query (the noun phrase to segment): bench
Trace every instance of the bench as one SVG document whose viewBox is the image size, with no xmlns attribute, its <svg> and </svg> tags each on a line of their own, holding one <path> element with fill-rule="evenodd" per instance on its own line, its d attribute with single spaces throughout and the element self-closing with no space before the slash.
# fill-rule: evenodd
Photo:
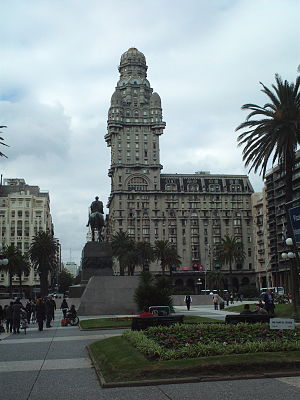
<svg viewBox="0 0 300 400">
<path fill-rule="evenodd" d="M 270 315 L 256 314 L 238 314 L 236 315 L 226 315 L 225 320 L 225 324 L 229 324 L 248 323 L 267 323 L 269 322 L 271 317 Z"/>
<path fill-rule="evenodd" d="M 179 315 L 177 316 L 164 316 L 142 317 L 133 317 L 132 320 L 131 330 L 144 330 L 150 327 L 155 326 L 169 326 L 178 323 L 183 323 L 183 319 L 184 317 L 183 315 Z"/>
</svg>

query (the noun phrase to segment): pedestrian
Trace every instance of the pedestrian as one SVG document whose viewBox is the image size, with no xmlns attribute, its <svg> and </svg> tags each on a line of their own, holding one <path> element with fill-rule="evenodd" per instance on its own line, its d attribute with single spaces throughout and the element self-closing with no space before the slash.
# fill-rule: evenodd
<svg viewBox="0 0 300 400">
<path fill-rule="evenodd" d="M 28 300 L 25 307 L 27 314 L 27 318 L 28 324 L 30 323 L 32 310 L 31 299 L 28 299 Z"/>
<path fill-rule="evenodd" d="M 234 295 L 231 291 L 229 297 L 230 303 L 230 304 L 234 304 Z"/>
<path fill-rule="evenodd" d="M 36 321 L 36 300 L 34 299 L 32 299 L 31 304 L 31 319 L 32 323 L 35 323 Z"/>
<path fill-rule="evenodd" d="M 269 315 L 274 315 L 275 306 L 274 301 L 274 297 L 273 293 L 271 289 L 268 289 L 264 295 L 263 296 L 263 300 L 265 304 L 265 306 L 264 307 Z"/>
<path fill-rule="evenodd" d="M 190 309 L 190 305 L 192 301 L 192 297 L 190 295 L 186 295 L 184 299 L 184 300 L 186 304 L 188 312 Z"/>
<path fill-rule="evenodd" d="M 1 326 L 3 319 L 4 321 L 4 311 L 2 305 L 0 305 L 0 324 Z"/>
<path fill-rule="evenodd" d="M 19 335 L 20 331 L 19 332 L 20 328 L 21 312 L 23 310 L 25 310 L 19 298 L 18 297 L 13 305 L 12 310 L 13 328 L 13 332 L 14 334 L 18 333 Z"/>
<path fill-rule="evenodd" d="M 62 301 L 60 309 L 62 310 L 63 314 L 63 318 L 66 318 L 66 314 L 68 309 L 69 309 L 68 303 L 67 303 L 66 299 L 62 299 L 64 300 Z"/>
<path fill-rule="evenodd" d="M 54 322 L 55 317 L 56 303 L 54 299 L 53 300 L 53 296 L 51 296 L 50 299 L 52 315 L 52 319 Z"/>
<path fill-rule="evenodd" d="M 213 294 L 212 299 L 214 305 L 214 309 L 217 310 L 218 310 L 219 301 L 219 297 L 220 298 L 218 294 Z"/>
<path fill-rule="evenodd" d="M 229 305 L 230 296 L 228 292 L 226 292 L 224 296 L 224 298 L 226 302 L 226 306 L 230 306 Z"/>
<path fill-rule="evenodd" d="M 224 310 L 225 304 L 225 302 L 223 298 L 219 296 L 219 301 L 218 305 L 219 303 L 219 308 L 220 310 Z"/>
<path fill-rule="evenodd" d="M 6 322 L 6 332 L 9 333 L 9 332 L 12 333 L 13 329 L 13 322 L 12 318 L 13 312 L 13 303 L 11 300 L 10 305 L 6 305 L 4 309 L 4 315 Z"/>
<path fill-rule="evenodd" d="M 49 297 L 47 298 L 46 296 L 45 300 L 45 304 L 46 320 L 46 328 L 48 328 L 53 327 L 50 324 L 52 319 L 53 313 L 53 305 Z"/>
<path fill-rule="evenodd" d="M 38 323 L 38 325 L 39 331 L 43 331 L 43 325 L 46 315 L 46 311 L 45 304 L 42 298 L 39 298 L 36 303 L 36 319 Z"/>
</svg>

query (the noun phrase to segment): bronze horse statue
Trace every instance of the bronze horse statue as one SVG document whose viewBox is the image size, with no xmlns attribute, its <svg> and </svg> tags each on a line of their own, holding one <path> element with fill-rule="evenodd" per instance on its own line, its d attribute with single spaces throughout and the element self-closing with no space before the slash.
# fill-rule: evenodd
<svg viewBox="0 0 300 400">
<path fill-rule="evenodd" d="M 104 219 L 103 214 L 97 211 L 96 212 L 92 212 L 89 216 L 89 220 L 87 226 L 89 226 L 91 227 L 92 237 L 92 241 L 95 241 L 95 231 L 99 232 L 98 233 L 98 241 L 101 242 L 105 239 L 103 238 L 102 234 L 102 230 L 104 226 Z"/>
</svg>

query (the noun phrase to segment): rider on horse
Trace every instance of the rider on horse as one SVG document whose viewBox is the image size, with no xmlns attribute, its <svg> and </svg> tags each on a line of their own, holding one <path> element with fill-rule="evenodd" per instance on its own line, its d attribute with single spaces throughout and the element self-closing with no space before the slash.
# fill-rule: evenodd
<svg viewBox="0 0 300 400">
<path fill-rule="evenodd" d="M 98 230 L 99 234 L 99 241 L 101 241 L 101 231 L 104 224 L 104 220 L 103 215 L 104 214 L 103 207 L 103 203 L 100 201 L 98 196 L 96 196 L 94 201 L 91 204 L 90 208 L 91 212 L 89 216 L 89 218 L 87 226 L 91 225 L 92 233 L 92 239 L 94 242 L 94 233 L 95 229 Z"/>
</svg>

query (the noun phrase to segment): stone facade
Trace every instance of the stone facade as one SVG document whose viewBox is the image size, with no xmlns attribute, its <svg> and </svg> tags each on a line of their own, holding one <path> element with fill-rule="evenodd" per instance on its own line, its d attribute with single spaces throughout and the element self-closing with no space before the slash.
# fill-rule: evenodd
<svg viewBox="0 0 300 400">
<path fill-rule="evenodd" d="M 7 245 L 14 244 L 23 254 L 29 250 L 32 239 L 39 230 L 53 232 L 53 228 L 52 219 L 50 211 L 50 202 L 49 193 L 41 191 L 38 186 L 27 185 L 24 179 L 4 179 L 4 185 L 0 185 L 0 237 L 3 245 Z M 39 275 L 32 268 L 30 274 L 23 277 L 23 286 L 26 293 L 31 294 L 33 287 L 39 288 Z M 7 292 L 9 284 L 8 275 L 0 270 L 0 287 L 2 292 Z M 13 280 L 14 290 L 19 292 L 19 278 L 14 275 Z"/>
<path fill-rule="evenodd" d="M 161 101 L 159 95 L 153 91 L 147 79 L 147 69 L 145 56 L 135 48 L 131 48 L 122 55 L 119 68 L 120 78 L 112 98 L 108 116 L 108 131 L 104 138 L 111 149 L 111 165 L 108 173 L 111 178 L 111 194 L 108 201 L 109 213 L 109 233 L 112 234 L 121 230 L 126 231 L 137 241 L 149 241 L 152 245 L 157 240 L 168 240 L 175 246 L 182 259 L 182 266 L 205 265 L 209 270 L 217 267 L 214 258 L 215 249 L 225 235 L 236 236 L 243 242 L 246 254 L 245 264 L 233 267 L 237 285 L 254 283 L 251 194 L 253 190 L 248 177 L 243 175 L 210 174 L 207 170 L 193 174 L 162 174 L 159 153 L 159 137 L 163 132 L 166 124 L 162 119 Z M 150 268 L 154 272 L 159 272 L 159 265 L 153 263 Z"/>
</svg>

